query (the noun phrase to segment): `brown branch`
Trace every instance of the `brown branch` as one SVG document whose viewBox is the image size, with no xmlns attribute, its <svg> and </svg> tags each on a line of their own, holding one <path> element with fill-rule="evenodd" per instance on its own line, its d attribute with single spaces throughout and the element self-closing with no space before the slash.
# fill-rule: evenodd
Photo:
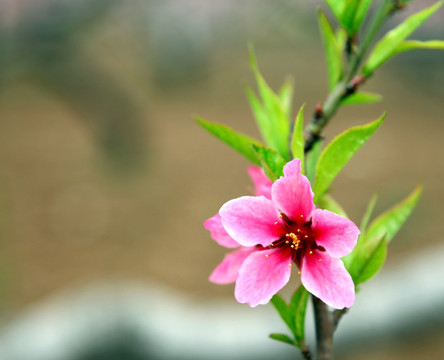
<svg viewBox="0 0 444 360">
<path fill-rule="evenodd" d="M 316 360 L 333 360 L 333 339 L 334 327 L 333 316 L 328 307 L 328 306 L 315 296 L 312 296 L 312 298 L 314 309 L 315 321 L 316 333 L 317 349 L 317 353 Z"/>
</svg>

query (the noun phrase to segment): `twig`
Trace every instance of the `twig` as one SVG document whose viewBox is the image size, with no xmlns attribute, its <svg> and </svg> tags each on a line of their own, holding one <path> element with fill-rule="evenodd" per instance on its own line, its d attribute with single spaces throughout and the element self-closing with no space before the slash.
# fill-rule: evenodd
<svg viewBox="0 0 444 360">
<path fill-rule="evenodd" d="M 329 311 L 328 306 L 315 296 L 312 296 L 314 310 L 316 333 L 317 349 L 317 353 L 316 360 L 333 360 L 333 332 L 334 334 L 333 316 L 331 312 Z"/>
<path fill-rule="evenodd" d="M 312 118 L 305 128 L 305 153 L 309 152 L 315 144 L 322 138 L 321 133 L 324 127 L 325 127 L 341 105 L 341 101 L 355 92 L 358 88 L 369 76 L 357 75 L 362 61 L 385 20 L 395 12 L 402 8 L 397 3 L 392 0 L 383 0 L 378 9 L 369 28 L 358 47 L 353 53 L 351 47 L 346 47 L 347 52 L 345 74 L 342 80 L 335 86 L 322 105 L 317 105 Z"/>
</svg>

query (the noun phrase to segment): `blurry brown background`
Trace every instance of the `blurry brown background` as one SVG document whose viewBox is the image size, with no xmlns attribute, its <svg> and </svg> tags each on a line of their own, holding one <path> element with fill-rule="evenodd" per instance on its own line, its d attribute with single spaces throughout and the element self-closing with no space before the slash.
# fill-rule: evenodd
<svg viewBox="0 0 444 360">
<path fill-rule="evenodd" d="M 244 84 L 254 85 L 247 59 L 247 42 L 253 41 L 261 71 L 276 90 L 289 74 L 295 81 L 294 110 L 306 101 L 308 110 L 326 97 L 326 68 L 316 22 L 316 1 L 207 1 L 203 0 L 135 1 L 101 1 L 0 0 L 0 68 L 0 303 L 3 316 L 9 319 L 65 289 L 114 278 L 158 283 L 202 302 L 216 300 L 233 302 L 233 286 L 215 286 L 206 279 L 226 252 L 214 243 L 202 226 L 203 221 L 214 214 L 225 201 L 247 193 L 251 184 L 246 172 L 247 161 L 198 127 L 192 120 L 193 113 L 228 125 L 253 136 L 259 136 L 244 93 Z M 406 196 L 421 181 L 426 189 L 416 211 L 392 244 L 384 273 L 396 266 L 397 261 L 441 243 L 443 185 L 442 149 L 444 101 L 444 52 L 420 51 L 404 54 L 389 62 L 365 85 L 365 90 L 380 92 L 384 98 L 380 104 L 341 109 L 325 132 L 327 139 L 350 126 L 371 121 L 387 111 L 387 120 L 334 182 L 334 194 L 354 220 L 358 222 L 373 191 L 381 190 L 377 213 Z M 417 342 L 389 341 L 378 343 L 365 358 L 386 359 L 441 358 L 443 331 L 434 332 Z M 444 39 L 444 10 L 439 10 L 413 39 Z M 410 12 L 434 3 L 420 0 L 408 6 Z M 343 348 L 343 358 L 356 359 L 355 349 Z M 407 9 L 391 20 L 392 26 L 407 15 Z"/>
</svg>

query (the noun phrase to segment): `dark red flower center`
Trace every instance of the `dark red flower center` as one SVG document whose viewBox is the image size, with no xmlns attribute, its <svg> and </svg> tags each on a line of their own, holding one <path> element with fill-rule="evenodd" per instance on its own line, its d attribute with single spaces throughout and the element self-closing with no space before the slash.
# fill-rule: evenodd
<svg viewBox="0 0 444 360">
<path fill-rule="evenodd" d="M 315 250 L 325 251 L 325 248 L 316 244 L 314 233 L 312 229 L 312 219 L 306 221 L 303 215 L 296 219 L 295 220 L 291 219 L 282 212 L 279 217 L 283 220 L 283 228 L 285 231 L 285 235 L 278 240 L 272 242 L 269 248 L 280 248 L 287 249 L 292 252 L 292 260 L 298 267 L 300 269 L 303 256 L 308 253 L 311 254 Z"/>
</svg>

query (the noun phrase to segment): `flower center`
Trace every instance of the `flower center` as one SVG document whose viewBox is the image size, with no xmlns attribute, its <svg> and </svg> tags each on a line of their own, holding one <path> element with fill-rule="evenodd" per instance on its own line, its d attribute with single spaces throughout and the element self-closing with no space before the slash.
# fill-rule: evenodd
<svg viewBox="0 0 444 360">
<path fill-rule="evenodd" d="M 292 252 L 292 260 L 298 267 L 300 270 L 302 258 L 306 254 L 312 254 L 314 250 L 326 251 L 323 247 L 317 245 L 311 229 L 312 221 L 311 219 L 306 221 L 303 215 L 295 220 L 291 219 L 282 212 L 279 217 L 283 220 L 283 228 L 286 232 L 284 236 L 270 244 L 269 248 L 280 248 L 287 249 Z"/>
</svg>

